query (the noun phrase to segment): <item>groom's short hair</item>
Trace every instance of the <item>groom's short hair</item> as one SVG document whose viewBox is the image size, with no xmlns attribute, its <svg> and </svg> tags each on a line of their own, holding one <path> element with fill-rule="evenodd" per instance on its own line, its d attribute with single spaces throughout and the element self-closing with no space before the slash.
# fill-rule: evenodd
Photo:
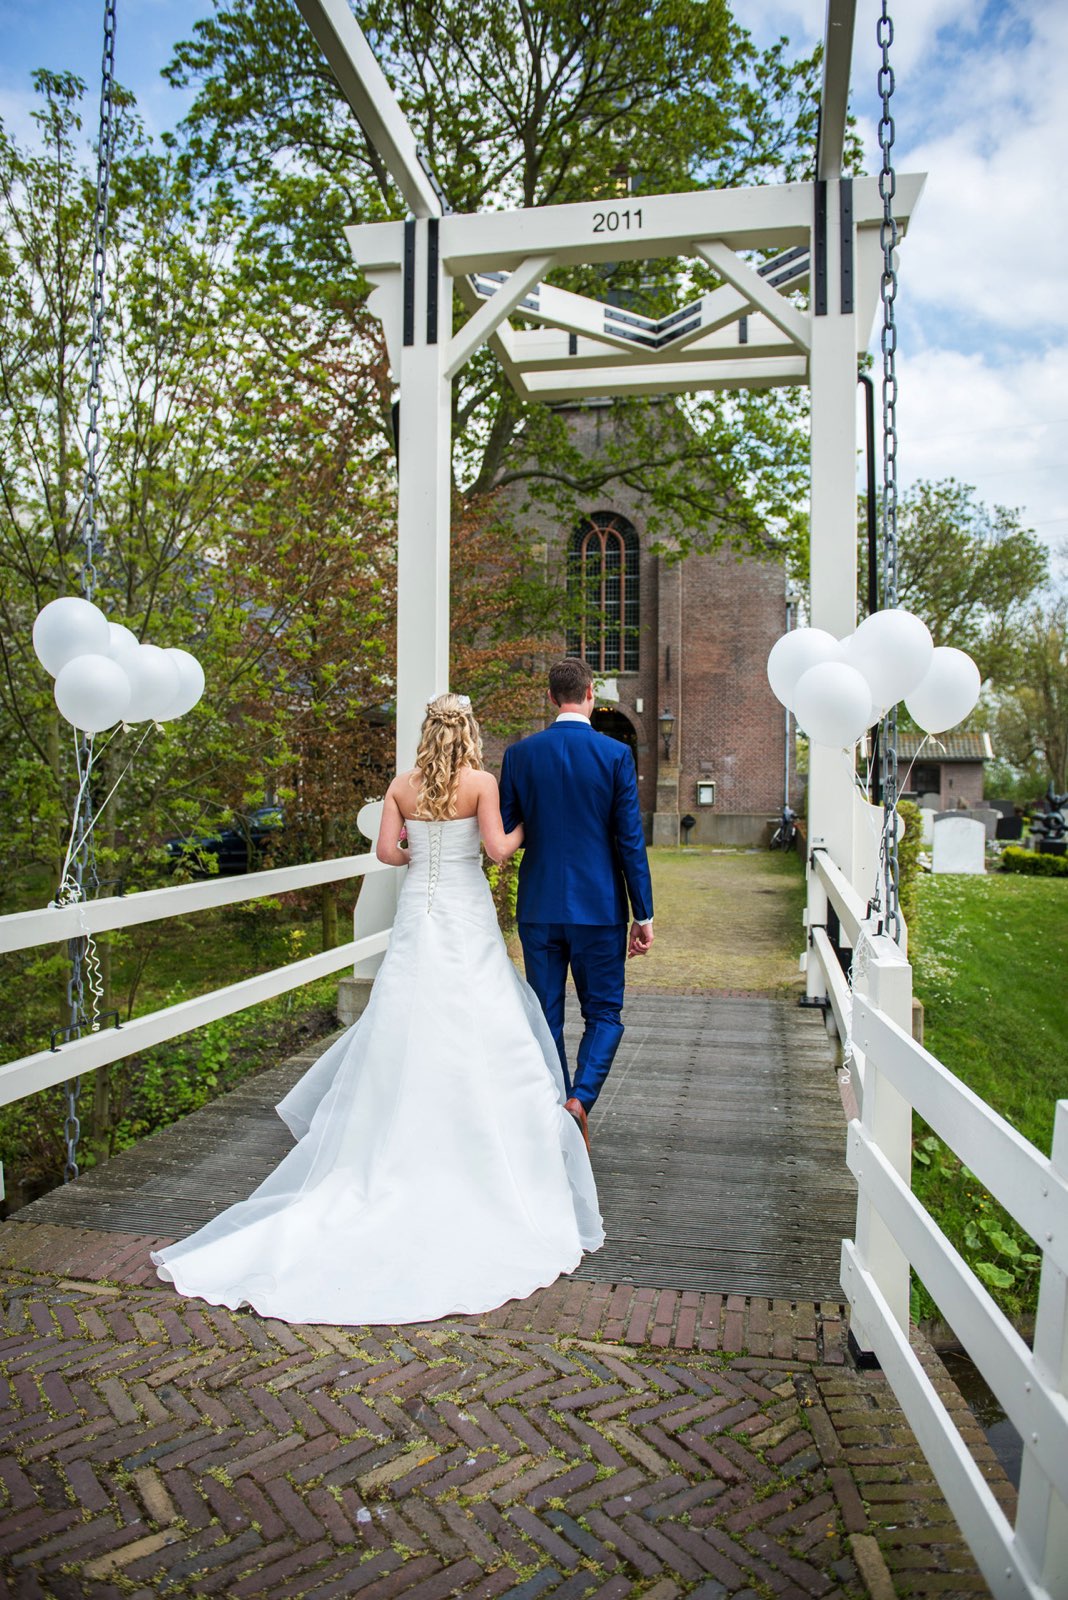
<svg viewBox="0 0 1068 1600">
<path fill-rule="evenodd" d="M 579 704 L 585 699 L 587 691 L 593 682 L 593 675 L 587 663 L 579 657 L 568 657 L 553 664 L 549 672 L 548 684 L 550 697 L 557 704 Z"/>
</svg>

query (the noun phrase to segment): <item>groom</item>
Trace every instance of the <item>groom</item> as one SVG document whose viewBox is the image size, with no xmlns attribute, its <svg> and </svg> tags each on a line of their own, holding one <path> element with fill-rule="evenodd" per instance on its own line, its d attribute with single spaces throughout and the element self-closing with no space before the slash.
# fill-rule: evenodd
<svg viewBox="0 0 1068 1600">
<path fill-rule="evenodd" d="M 559 1053 L 567 1095 L 566 1108 L 578 1123 L 588 1147 L 587 1115 L 603 1086 L 624 1031 L 621 1021 L 626 956 L 645 955 L 653 943 L 651 888 L 633 758 L 625 745 L 593 730 L 589 722 L 595 701 L 591 671 L 583 660 L 571 657 L 556 663 L 549 672 L 549 697 L 559 712 L 553 725 L 505 750 L 500 783 L 502 819 L 507 831 L 523 823 L 525 837 L 518 889 L 518 924 L 528 981 L 538 997 Z M 573 1081 L 568 1069 L 563 1038 L 566 977 L 570 965 L 585 1025 Z M 628 939 L 628 896 L 634 918 Z"/>
</svg>

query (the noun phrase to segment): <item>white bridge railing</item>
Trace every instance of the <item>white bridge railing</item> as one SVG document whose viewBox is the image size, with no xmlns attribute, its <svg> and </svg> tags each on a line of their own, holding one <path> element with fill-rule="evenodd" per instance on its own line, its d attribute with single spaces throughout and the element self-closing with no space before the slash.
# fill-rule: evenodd
<svg viewBox="0 0 1068 1600">
<path fill-rule="evenodd" d="M 1068 1099 L 1057 1105 L 1052 1158 L 1043 1155 L 911 1036 L 911 968 L 896 945 L 865 922 L 867 909 L 823 849 L 813 851 L 813 867 L 853 954 L 852 991 L 825 928 L 810 928 L 810 961 L 818 961 L 836 1026 L 847 1048 L 861 1112 L 848 1126 L 847 1162 L 859 1185 L 856 1239 L 842 1241 L 842 1285 L 852 1309 L 851 1330 L 859 1346 L 876 1354 L 992 1592 L 999 1597 L 1068 1598 Z M 917 1112 L 1033 1240 L 1042 1262 L 1034 1349 L 1030 1349 L 910 1189 L 912 1109 Z M 910 1345 L 907 1301 L 911 1263 L 1023 1440 L 1023 1467 L 1015 1522 L 1009 1522 Z"/>
<path fill-rule="evenodd" d="M 117 1027 L 102 1028 L 52 1049 L 44 1049 L 0 1065 L 0 1106 L 81 1075 L 355 964 L 357 972 L 370 974 L 388 943 L 394 907 L 398 869 L 381 864 L 372 852 L 302 865 L 266 870 L 235 878 L 221 878 L 0 917 L 0 953 L 33 948 L 84 935 L 96 934 L 328 883 L 375 875 L 363 888 L 356 904 L 353 939 L 335 948 L 132 1019 Z"/>
</svg>

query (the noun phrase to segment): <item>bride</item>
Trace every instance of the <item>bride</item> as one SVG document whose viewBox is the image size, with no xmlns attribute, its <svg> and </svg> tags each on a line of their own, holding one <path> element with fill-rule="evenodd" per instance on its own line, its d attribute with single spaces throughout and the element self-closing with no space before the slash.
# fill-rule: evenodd
<svg viewBox="0 0 1068 1600">
<path fill-rule="evenodd" d="M 151 1254 L 160 1276 L 186 1295 L 296 1323 L 402 1323 L 486 1311 L 551 1283 L 604 1241 L 590 1161 L 578 1125 L 567 1110 L 558 1053 L 538 1002 L 508 957 L 480 860 L 480 843 L 497 863 L 507 861 L 522 842 L 522 828 L 504 833 L 495 778 L 482 770 L 480 732 L 467 697 L 445 693 L 428 704 L 414 770 L 397 775 L 386 794 L 377 858 L 407 868 L 389 946 L 363 1014 L 302 1077 L 276 1108 L 298 1142 L 252 1195 L 221 1213 L 191 1236 Z"/>
</svg>

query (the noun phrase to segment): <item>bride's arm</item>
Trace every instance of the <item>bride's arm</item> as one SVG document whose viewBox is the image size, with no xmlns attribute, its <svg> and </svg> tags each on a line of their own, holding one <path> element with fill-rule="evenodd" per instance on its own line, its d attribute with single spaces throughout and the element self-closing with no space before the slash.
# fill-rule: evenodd
<svg viewBox="0 0 1068 1600">
<path fill-rule="evenodd" d="M 482 843 L 487 855 L 498 865 L 503 864 L 522 846 L 524 837 L 522 823 L 507 833 L 503 827 L 497 781 L 490 773 L 478 774 L 479 790 L 477 814 Z"/>
<path fill-rule="evenodd" d="M 398 866 L 408 865 L 409 853 L 399 845 L 399 840 L 405 825 L 405 820 L 396 800 L 392 784 L 385 797 L 381 824 L 375 852 L 378 860 L 389 865 Z"/>
</svg>

